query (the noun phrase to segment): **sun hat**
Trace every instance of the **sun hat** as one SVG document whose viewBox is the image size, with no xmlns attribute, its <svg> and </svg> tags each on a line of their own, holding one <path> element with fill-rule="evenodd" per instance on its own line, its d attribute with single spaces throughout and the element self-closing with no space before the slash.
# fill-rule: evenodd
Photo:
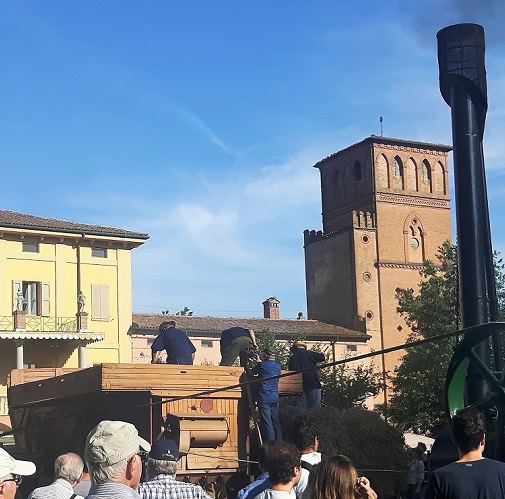
<svg viewBox="0 0 505 499">
<path fill-rule="evenodd" d="M 148 452 L 151 448 L 150 444 L 138 435 L 138 431 L 133 424 L 121 421 L 116 421 L 104 420 L 99 423 L 87 436 L 85 444 L 85 461 L 92 463 L 101 463 L 110 466 L 128 458 L 135 454 L 140 448 Z"/>
</svg>

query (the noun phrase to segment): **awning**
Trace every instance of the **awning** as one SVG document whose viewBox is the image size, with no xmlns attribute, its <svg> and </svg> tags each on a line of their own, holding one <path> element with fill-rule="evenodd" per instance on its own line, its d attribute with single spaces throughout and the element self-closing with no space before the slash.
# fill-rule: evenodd
<svg viewBox="0 0 505 499">
<path fill-rule="evenodd" d="M 24 331 L 0 331 L 0 340 L 4 339 L 9 340 L 53 340 L 76 341 L 84 341 L 88 343 L 91 343 L 103 340 L 105 337 L 105 333 L 85 332 L 56 332 L 52 331 L 44 332 L 38 331 L 34 332 Z"/>
</svg>

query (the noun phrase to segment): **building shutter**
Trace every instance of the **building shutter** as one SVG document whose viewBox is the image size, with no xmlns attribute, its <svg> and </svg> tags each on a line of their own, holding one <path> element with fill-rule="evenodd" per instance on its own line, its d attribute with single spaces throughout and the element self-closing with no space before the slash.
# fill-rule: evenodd
<svg viewBox="0 0 505 499">
<path fill-rule="evenodd" d="M 41 316 L 45 316 L 46 317 L 50 316 L 51 311 L 50 308 L 50 283 L 45 282 L 41 282 Z"/>
<path fill-rule="evenodd" d="M 91 307 L 92 315 L 92 319 L 99 320 L 109 320 L 109 286 L 107 285 L 93 284 L 91 289 L 92 291 L 92 302 Z"/>
</svg>

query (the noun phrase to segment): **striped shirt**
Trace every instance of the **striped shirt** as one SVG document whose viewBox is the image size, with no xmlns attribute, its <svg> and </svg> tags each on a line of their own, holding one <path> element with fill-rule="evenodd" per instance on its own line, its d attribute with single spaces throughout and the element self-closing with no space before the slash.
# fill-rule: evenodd
<svg viewBox="0 0 505 499">
<path fill-rule="evenodd" d="M 139 499 L 138 493 L 130 487 L 122 483 L 116 482 L 103 482 L 105 483 L 92 484 L 88 495 L 85 499 Z"/>
<path fill-rule="evenodd" d="M 160 474 L 151 480 L 140 484 L 138 487 L 138 491 L 141 499 L 162 499 L 166 498 L 175 499 L 213 499 L 198 485 L 177 481 L 172 475 Z"/>
<path fill-rule="evenodd" d="M 73 496 L 74 492 L 72 485 L 66 480 L 62 478 L 58 478 L 51 484 L 47 486 L 38 488 L 32 491 L 28 497 L 28 499 L 69 499 Z M 83 499 L 83 497 L 76 495 L 74 499 Z"/>
</svg>

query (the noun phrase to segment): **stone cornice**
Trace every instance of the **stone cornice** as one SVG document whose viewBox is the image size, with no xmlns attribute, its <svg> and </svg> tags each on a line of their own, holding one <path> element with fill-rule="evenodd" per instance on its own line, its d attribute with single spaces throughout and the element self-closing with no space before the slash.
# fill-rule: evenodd
<svg viewBox="0 0 505 499">
<path fill-rule="evenodd" d="M 409 269 L 420 270 L 424 268 L 424 265 L 421 263 L 413 263 L 391 262 L 377 262 L 376 261 L 375 266 L 381 268 L 404 268 Z"/>
<path fill-rule="evenodd" d="M 377 143 L 373 146 L 385 149 L 399 151 L 415 153 L 421 153 L 427 155 L 431 155 L 440 156 L 444 157 L 447 156 L 448 152 L 444 150 L 431 149 L 422 147 L 416 147 L 408 146 L 400 144 L 383 143 L 377 144 Z"/>
<path fill-rule="evenodd" d="M 431 198 L 412 196 L 401 194 L 378 192 L 376 195 L 376 201 L 394 204 L 398 204 L 414 206 L 419 206 L 433 208 L 450 209 L 450 199 Z"/>
</svg>

